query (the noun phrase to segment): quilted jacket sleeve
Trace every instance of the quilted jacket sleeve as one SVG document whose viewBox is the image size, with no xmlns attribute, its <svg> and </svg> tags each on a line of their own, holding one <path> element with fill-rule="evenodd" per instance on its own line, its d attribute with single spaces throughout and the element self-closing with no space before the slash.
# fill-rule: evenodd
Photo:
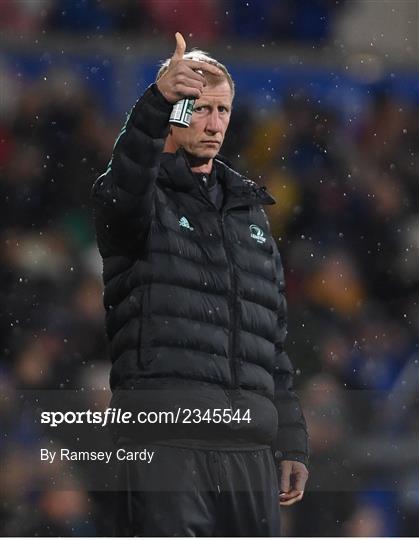
<svg viewBox="0 0 419 540">
<path fill-rule="evenodd" d="M 278 429 L 275 447 L 277 457 L 282 460 L 293 460 L 302 462 L 307 466 L 309 456 L 308 437 L 305 419 L 300 404 L 299 399 L 293 388 L 295 370 L 284 348 L 284 343 L 287 332 L 287 308 L 286 299 L 284 294 L 285 286 L 283 269 L 280 256 L 276 249 L 276 267 L 279 283 L 280 305 L 278 311 L 278 318 L 276 330 L 275 357 L 274 362 L 275 402 L 278 413 Z"/>
<path fill-rule="evenodd" d="M 92 197 L 96 210 L 111 220 L 121 221 L 118 217 L 130 225 L 130 232 L 137 232 L 147 227 L 150 222 L 154 207 L 155 183 L 158 175 L 160 159 L 169 127 L 168 123 L 172 107 L 163 97 L 154 83 L 146 91 L 133 107 L 122 130 L 115 143 L 107 171 L 98 178 L 92 187 Z"/>
</svg>

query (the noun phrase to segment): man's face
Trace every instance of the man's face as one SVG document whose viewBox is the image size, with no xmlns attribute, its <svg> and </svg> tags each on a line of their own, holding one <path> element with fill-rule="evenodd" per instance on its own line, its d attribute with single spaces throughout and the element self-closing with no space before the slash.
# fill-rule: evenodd
<svg viewBox="0 0 419 540">
<path fill-rule="evenodd" d="M 202 96 L 195 103 L 190 125 L 187 129 L 173 126 L 172 131 L 173 140 L 178 145 L 182 147 L 191 155 L 198 158 L 214 158 L 219 151 L 224 139 L 225 135 L 230 119 L 232 103 L 232 92 L 226 79 L 215 86 L 205 85 Z"/>
</svg>

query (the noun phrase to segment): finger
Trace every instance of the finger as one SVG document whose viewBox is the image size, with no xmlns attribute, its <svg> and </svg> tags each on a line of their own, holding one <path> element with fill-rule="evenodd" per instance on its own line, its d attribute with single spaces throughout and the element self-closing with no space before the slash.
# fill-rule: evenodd
<svg viewBox="0 0 419 540">
<path fill-rule="evenodd" d="M 216 76 L 221 76 L 223 75 L 223 71 L 216 67 L 216 66 L 204 61 L 186 60 L 184 60 L 184 63 L 189 67 L 194 70 L 200 70 L 205 71 L 209 73 L 211 73 Z"/>
<path fill-rule="evenodd" d="M 294 473 L 293 481 L 293 488 L 298 491 L 304 491 L 306 482 L 307 482 L 308 477 L 308 473 L 302 472 L 296 472 L 298 473 Z"/>
<path fill-rule="evenodd" d="M 301 492 L 298 496 L 294 497 L 293 498 L 288 500 L 280 501 L 280 506 L 289 506 L 303 499 L 304 492 Z"/>
<path fill-rule="evenodd" d="M 175 90 L 180 92 L 184 91 L 185 87 L 199 90 L 202 94 L 204 87 L 203 82 L 199 80 L 200 81 L 188 78 L 190 77 L 185 76 L 182 76 L 178 77 L 176 82 L 174 85 Z"/>
<path fill-rule="evenodd" d="M 280 493 L 279 497 L 280 497 L 281 500 L 286 500 L 291 499 L 297 496 L 302 492 L 293 489 L 286 493 Z"/>
<path fill-rule="evenodd" d="M 176 88 L 176 92 L 190 99 L 198 99 L 200 98 L 202 94 L 202 90 L 199 88 L 194 87 L 187 85 L 177 85 Z"/>
<path fill-rule="evenodd" d="M 280 494 L 279 498 L 280 502 L 286 502 L 289 500 L 291 500 L 298 497 L 305 492 L 303 491 L 292 490 L 289 492 Z"/>
<path fill-rule="evenodd" d="M 281 464 L 281 475 L 280 488 L 282 492 L 288 492 L 290 489 L 291 464 L 290 462 L 284 461 Z"/>
<path fill-rule="evenodd" d="M 198 81 L 203 84 L 206 85 L 206 81 L 205 76 L 201 73 L 200 73 L 195 70 L 191 69 L 187 66 L 186 65 L 183 69 L 179 70 L 179 74 L 180 73 L 185 77 L 189 79 L 191 79 L 195 81 Z"/>
<path fill-rule="evenodd" d="M 302 499 L 293 499 L 290 501 L 279 503 L 279 506 L 290 506 L 300 501 Z"/>
<path fill-rule="evenodd" d="M 176 43 L 176 48 L 172 57 L 172 59 L 176 61 L 181 60 L 182 60 L 185 53 L 186 47 L 186 43 L 181 33 L 176 31 L 175 35 Z"/>
</svg>

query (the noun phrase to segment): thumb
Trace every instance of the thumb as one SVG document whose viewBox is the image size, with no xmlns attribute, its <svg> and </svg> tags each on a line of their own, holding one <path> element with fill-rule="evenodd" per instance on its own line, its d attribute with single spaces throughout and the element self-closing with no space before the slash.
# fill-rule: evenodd
<svg viewBox="0 0 419 540">
<path fill-rule="evenodd" d="M 182 60 L 186 49 L 186 44 L 184 39 L 181 33 L 176 31 L 175 35 L 176 41 L 176 48 L 172 57 L 172 61 L 177 61 Z"/>
</svg>

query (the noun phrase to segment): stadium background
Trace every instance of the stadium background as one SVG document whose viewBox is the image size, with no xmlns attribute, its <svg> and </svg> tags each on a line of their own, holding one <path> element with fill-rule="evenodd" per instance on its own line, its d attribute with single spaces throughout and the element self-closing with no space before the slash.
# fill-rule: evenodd
<svg viewBox="0 0 419 540">
<path fill-rule="evenodd" d="M 84 489 L 32 491 L 33 471 L 24 466 L 38 435 L 13 415 L 19 389 L 106 389 L 108 368 L 100 274 L 101 266 L 94 240 L 89 194 L 92 182 L 106 168 L 115 138 L 135 100 L 153 80 L 158 63 L 173 52 L 175 31 L 182 31 L 189 47 L 200 47 L 228 65 L 237 83 L 237 95 L 228 137 L 222 151 L 241 172 L 267 186 L 279 202 L 269 213 L 285 266 L 289 312 L 288 351 L 298 370 L 296 385 L 303 402 L 311 436 L 311 475 L 303 502 L 282 511 L 285 536 L 415 536 L 419 530 L 418 339 L 419 317 L 419 161 L 418 2 L 414 0 L 247 0 L 124 0 L 119 1 L 5 0 L 0 1 L 0 51 L 1 335 L 0 389 L 12 399 L 0 400 L 1 432 L 0 535 L 75 536 L 106 535 L 109 530 L 110 494 L 89 492 Z"/>
</svg>

